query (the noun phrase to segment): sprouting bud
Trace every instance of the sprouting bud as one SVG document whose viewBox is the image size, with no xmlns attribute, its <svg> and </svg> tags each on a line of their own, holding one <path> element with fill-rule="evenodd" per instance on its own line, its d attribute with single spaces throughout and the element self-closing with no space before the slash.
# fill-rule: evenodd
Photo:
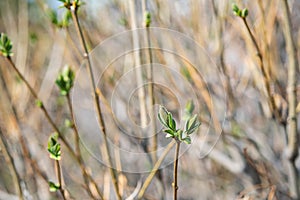
<svg viewBox="0 0 300 200">
<path fill-rule="evenodd" d="M 50 158 L 54 159 L 55 160 L 60 160 L 61 158 L 61 147 L 59 143 L 58 142 L 58 135 L 59 134 L 55 133 L 53 134 L 49 137 L 48 144 L 48 150 Z"/>
<path fill-rule="evenodd" d="M 145 27 L 149 27 L 151 23 L 151 16 L 150 12 L 146 11 L 145 14 L 144 18 L 145 16 L 144 24 L 145 22 Z"/>
<path fill-rule="evenodd" d="M 241 15 L 242 18 L 246 18 L 248 15 L 248 8 L 247 10 L 246 8 L 242 10 Z"/>
<path fill-rule="evenodd" d="M 12 43 L 10 39 L 8 38 L 6 34 L 2 33 L 0 35 L 0 54 L 6 57 L 9 57 L 13 55 L 12 50 Z"/>
<path fill-rule="evenodd" d="M 59 74 L 57 79 L 55 83 L 56 83 L 60 90 L 61 95 L 66 96 L 64 95 L 68 95 L 70 91 L 73 86 L 75 77 L 75 75 L 73 71 L 69 66 L 65 66 L 60 74 Z"/>
</svg>

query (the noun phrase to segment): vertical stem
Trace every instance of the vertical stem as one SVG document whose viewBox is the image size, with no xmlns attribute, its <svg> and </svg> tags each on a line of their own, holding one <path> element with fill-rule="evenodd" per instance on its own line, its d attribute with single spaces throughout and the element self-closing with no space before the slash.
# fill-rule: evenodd
<svg viewBox="0 0 300 200">
<path fill-rule="evenodd" d="M 84 58 L 86 58 L 88 63 L 87 64 L 87 68 L 90 80 L 90 82 L 93 92 L 93 96 L 97 114 L 98 118 L 98 123 L 100 127 L 104 140 L 104 145 L 105 149 L 104 154 L 105 152 L 105 157 L 107 157 L 109 166 L 110 173 L 112 180 L 115 192 L 118 199 L 119 200 L 121 200 L 121 196 L 119 190 L 117 179 L 117 175 L 114 169 L 113 170 L 112 161 L 110 155 L 108 144 L 107 135 L 105 125 L 102 114 L 100 104 L 100 100 L 99 95 L 96 88 L 93 72 L 89 53 L 88 52 L 86 43 L 79 21 L 77 13 L 77 8 L 73 6 L 72 5 L 70 9 L 71 9 L 72 17 L 75 24 L 75 27 L 77 31 L 78 36 L 81 42 L 82 47 L 84 51 Z"/>
<path fill-rule="evenodd" d="M 7 163 L 9 169 L 11 173 L 12 179 L 16 190 L 18 194 L 20 200 L 23 200 L 24 198 L 22 190 L 20 183 L 20 178 L 17 172 L 17 170 L 12 157 L 9 152 L 8 149 L 7 145 L 5 141 L 1 129 L 0 132 L 0 147 L 4 157 Z"/>
<path fill-rule="evenodd" d="M 173 188 L 173 199 L 176 200 L 177 200 L 177 194 L 178 186 L 177 181 L 178 165 L 178 160 L 180 145 L 180 141 L 176 141 L 176 147 L 174 161 L 173 175 L 174 181 L 172 184 Z"/>
<path fill-rule="evenodd" d="M 59 186 L 59 190 L 64 200 L 66 200 L 65 192 L 62 185 L 62 178 L 61 169 L 60 165 L 59 160 L 55 160 L 56 167 L 57 173 L 57 177 Z"/>
<path fill-rule="evenodd" d="M 147 68 L 148 95 L 149 99 L 148 111 L 150 116 L 150 122 L 152 138 L 152 144 L 151 151 L 152 161 L 154 164 L 157 160 L 156 149 L 157 151 L 157 140 L 156 127 L 155 112 L 154 108 L 155 102 L 154 90 L 153 69 L 152 56 L 151 47 L 151 42 L 150 31 L 149 26 L 146 25 L 146 19 L 144 19 L 145 30 L 144 33 L 144 38 L 147 50 L 146 51 L 146 61 L 149 65 Z M 146 0 L 142 0 L 142 4 L 144 16 L 145 18 L 147 11 Z"/>
<path fill-rule="evenodd" d="M 298 143 L 297 126 L 296 103 L 296 68 L 298 64 L 296 50 L 294 45 L 292 32 L 291 27 L 291 17 L 289 12 L 289 8 L 287 0 L 282 0 L 283 4 L 283 12 L 284 16 L 283 18 L 285 27 L 284 28 L 285 32 L 286 48 L 289 63 L 288 68 L 288 83 L 287 88 L 289 109 L 288 118 L 288 147 L 287 145 L 288 151 L 288 156 L 287 154 L 288 160 L 289 170 L 288 174 L 289 178 L 289 187 L 291 195 L 293 199 L 299 199 L 300 196 L 299 191 L 299 174 L 296 167 L 295 161 L 298 156 Z"/>
<path fill-rule="evenodd" d="M 72 120 L 72 127 L 74 131 L 75 135 L 75 148 L 76 158 L 78 161 L 83 177 L 86 187 L 88 193 L 91 198 L 96 199 L 98 198 L 95 198 L 90 188 L 89 183 L 89 179 L 96 189 L 97 192 L 101 200 L 103 197 L 96 183 L 92 177 L 87 173 L 84 161 L 83 160 L 81 154 L 80 146 L 80 142 L 79 133 L 76 125 L 75 122 L 72 104 L 71 103 L 70 94 L 68 93 L 66 97 L 67 98 L 67 102 Z"/>
</svg>

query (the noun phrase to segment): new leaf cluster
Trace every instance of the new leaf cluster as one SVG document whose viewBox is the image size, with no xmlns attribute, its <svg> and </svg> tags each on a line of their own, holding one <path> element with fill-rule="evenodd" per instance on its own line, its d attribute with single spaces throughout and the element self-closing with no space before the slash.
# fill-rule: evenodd
<svg viewBox="0 0 300 200">
<path fill-rule="evenodd" d="M 164 131 L 166 133 L 166 137 L 175 139 L 178 142 L 184 142 L 188 144 L 191 144 L 191 139 L 190 135 L 197 130 L 197 129 L 201 124 L 198 119 L 198 115 L 197 114 L 193 115 L 190 114 L 185 123 L 184 129 L 177 129 L 176 126 L 176 122 L 173 117 L 171 113 L 164 107 L 160 105 L 158 116 L 158 118 L 162 125 L 166 128 Z M 191 113 L 191 109 L 193 109 L 193 104 L 192 106 L 189 102 L 188 105 L 188 112 Z"/>
<path fill-rule="evenodd" d="M 55 83 L 56 83 L 60 90 L 61 95 L 65 96 L 68 95 L 72 87 L 73 87 L 75 75 L 73 71 L 69 66 L 65 66 L 61 73 L 58 76 Z"/>
<path fill-rule="evenodd" d="M 1 54 L 6 57 L 9 57 L 13 55 L 12 50 L 12 43 L 10 39 L 8 38 L 6 34 L 2 33 L 0 35 L 0 54 Z"/>
</svg>

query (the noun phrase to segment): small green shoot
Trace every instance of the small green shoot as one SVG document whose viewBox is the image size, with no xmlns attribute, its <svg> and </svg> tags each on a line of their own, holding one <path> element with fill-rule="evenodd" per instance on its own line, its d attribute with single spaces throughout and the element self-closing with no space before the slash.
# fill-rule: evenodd
<svg viewBox="0 0 300 200">
<path fill-rule="evenodd" d="M 60 92 L 60 94 L 64 96 L 68 95 L 72 87 L 73 87 L 75 75 L 73 71 L 69 66 L 65 66 L 61 73 L 58 76 L 58 77 L 55 82 L 59 88 Z"/>
<path fill-rule="evenodd" d="M 58 184 L 56 184 L 51 181 L 47 182 L 49 183 L 49 191 L 51 192 L 55 192 L 59 190 L 60 189 L 60 185 Z"/>
<path fill-rule="evenodd" d="M 190 113 L 185 123 L 184 129 L 176 129 L 176 123 L 172 115 L 165 107 L 162 106 L 161 105 L 159 109 L 158 118 L 162 125 L 167 129 L 163 131 L 167 133 L 166 137 L 169 138 L 169 137 L 173 138 L 178 142 L 184 142 L 188 144 L 191 144 L 191 140 L 190 135 L 197 130 L 201 123 L 198 120 L 198 115 L 196 114 L 192 116 L 191 114 L 194 109 L 194 106 L 192 102 L 191 102 L 187 104 L 186 109 L 188 113 Z"/>
<path fill-rule="evenodd" d="M 13 55 L 12 50 L 12 46 L 13 48 L 11 40 L 8 38 L 6 34 L 2 33 L 0 35 L 0 54 L 4 56 L 5 57 L 9 57 Z"/>
<path fill-rule="evenodd" d="M 55 133 L 49 137 L 48 144 L 48 150 L 50 158 L 56 160 L 60 160 L 61 158 L 61 147 L 59 143 L 58 142 L 58 135 L 59 134 Z"/>
<path fill-rule="evenodd" d="M 149 27 L 151 23 L 151 13 L 147 11 L 146 10 L 145 14 L 144 18 L 145 16 L 145 22 L 144 20 L 145 24 L 145 27 Z"/>
<path fill-rule="evenodd" d="M 246 18 L 248 15 L 248 10 L 247 8 L 241 9 L 234 3 L 233 5 L 232 3 L 232 10 L 235 15 L 240 17 L 242 18 Z"/>
</svg>

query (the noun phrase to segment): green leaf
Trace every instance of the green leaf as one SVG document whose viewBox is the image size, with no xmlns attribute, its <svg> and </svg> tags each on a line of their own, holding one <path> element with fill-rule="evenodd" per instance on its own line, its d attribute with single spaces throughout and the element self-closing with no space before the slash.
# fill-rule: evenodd
<svg viewBox="0 0 300 200">
<path fill-rule="evenodd" d="M 182 141 L 182 137 L 183 131 L 179 129 L 179 130 L 176 131 L 175 136 L 178 140 Z"/>
<path fill-rule="evenodd" d="M 182 140 L 187 144 L 191 144 L 191 140 L 190 136 L 188 136 Z"/>
<path fill-rule="evenodd" d="M 185 107 L 183 119 L 185 120 L 189 119 L 192 115 L 193 112 L 195 108 L 193 100 L 189 100 L 186 104 Z"/>
<path fill-rule="evenodd" d="M 176 131 L 176 123 L 174 119 L 173 118 L 171 113 L 168 113 L 167 122 L 168 128 L 169 128 L 174 131 Z"/>
<path fill-rule="evenodd" d="M 169 129 L 163 131 L 165 132 L 173 136 L 174 136 L 174 131 Z"/>
<path fill-rule="evenodd" d="M 162 125 L 166 127 L 167 129 L 168 127 L 168 122 L 167 124 L 168 117 L 168 113 L 169 113 L 165 107 L 161 106 L 159 108 L 158 118 Z"/>
<path fill-rule="evenodd" d="M 198 117 L 196 113 L 193 117 L 191 117 L 186 121 L 184 130 L 187 134 L 188 135 L 192 134 L 201 124 L 198 120 Z"/>
<path fill-rule="evenodd" d="M 60 189 L 60 185 L 58 184 L 52 183 L 54 182 L 49 181 L 49 191 L 51 192 L 55 192 Z"/>
</svg>

